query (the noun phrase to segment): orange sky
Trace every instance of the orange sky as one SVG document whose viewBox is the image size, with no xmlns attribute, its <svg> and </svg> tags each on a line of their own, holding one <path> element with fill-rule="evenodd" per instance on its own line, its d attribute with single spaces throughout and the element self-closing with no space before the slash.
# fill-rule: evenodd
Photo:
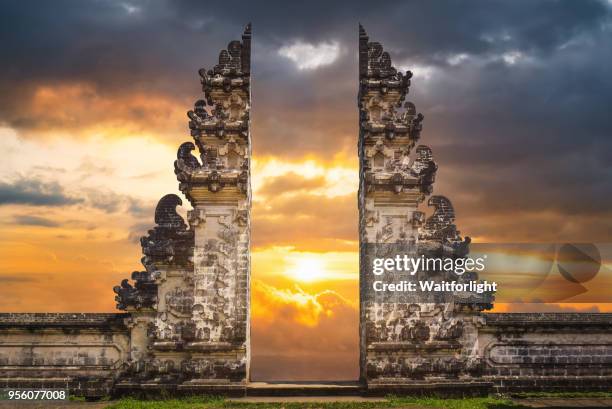
<svg viewBox="0 0 612 409">
<path fill-rule="evenodd" d="M 12 176 L 7 179 L 25 199 L 0 206 L 0 281 L 3 285 L 0 310 L 15 312 L 38 311 L 80 311 L 97 312 L 116 311 L 112 287 L 134 270 L 141 269 L 139 238 L 153 223 L 153 210 L 158 198 L 168 192 L 177 192 L 177 184 L 172 169 L 176 148 L 184 138 L 170 138 L 145 129 L 142 123 L 125 120 L 122 111 L 139 106 L 153 117 L 172 104 L 160 100 L 152 105 L 146 100 L 131 96 L 115 101 L 99 98 L 87 87 L 75 86 L 45 87 L 34 94 L 33 111 L 48 118 L 54 125 L 22 133 L 8 127 L 0 128 L 0 136 L 7 147 L 6 163 Z M 355 196 L 357 183 L 356 158 L 342 156 L 342 152 L 323 158 L 313 155 L 292 159 L 255 155 L 253 162 L 252 311 L 253 379 L 352 379 L 358 376 L 357 214 Z M 83 125 L 78 130 L 61 124 L 75 120 Z M 101 117 L 87 118 L 87 112 L 94 106 Z M 185 119 L 166 114 L 165 120 L 185 123 Z M 83 109 L 85 99 L 89 109 Z"/>
</svg>

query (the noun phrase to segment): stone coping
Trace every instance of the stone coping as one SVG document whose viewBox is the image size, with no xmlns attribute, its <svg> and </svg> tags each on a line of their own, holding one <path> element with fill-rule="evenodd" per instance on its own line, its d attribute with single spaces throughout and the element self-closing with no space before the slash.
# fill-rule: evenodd
<svg viewBox="0 0 612 409">
<path fill-rule="evenodd" d="M 115 326 L 125 327 L 124 320 L 132 315 L 128 313 L 0 313 L 0 328 L 13 327 L 104 327 Z"/>
<path fill-rule="evenodd" d="M 488 313 L 482 314 L 485 316 L 487 325 L 500 326 L 539 326 L 543 325 L 562 326 L 612 326 L 612 313 L 560 313 L 553 312 L 549 313 Z"/>
<path fill-rule="evenodd" d="M 21 326 L 37 324 L 48 325 L 72 325 L 76 326 L 83 325 L 96 325 L 123 324 L 123 320 L 130 317 L 131 313 L 0 313 L 0 326 Z M 612 325 L 612 313 L 556 313 L 484 313 L 487 324 L 497 325 L 562 324 L 586 325 L 593 324 L 607 324 Z"/>
</svg>

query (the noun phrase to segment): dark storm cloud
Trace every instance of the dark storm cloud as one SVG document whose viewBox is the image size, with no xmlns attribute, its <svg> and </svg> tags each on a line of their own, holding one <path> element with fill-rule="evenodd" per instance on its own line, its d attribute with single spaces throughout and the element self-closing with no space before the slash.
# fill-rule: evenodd
<svg viewBox="0 0 612 409">
<path fill-rule="evenodd" d="M 65 189 L 58 181 L 47 181 L 34 178 L 19 177 L 9 182 L 0 182 L 0 205 L 20 205 L 60 207 L 80 204 L 101 210 L 107 213 L 127 212 L 138 218 L 149 217 L 155 208 L 152 204 L 131 196 L 117 193 L 111 191 L 87 188 L 81 191 L 82 197 L 76 197 Z M 53 221 L 37 216 L 23 215 L 15 217 L 15 221 L 20 224 L 35 225 L 46 227 L 54 227 L 58 225 Z"/>
<path fill-rule="evenodd" d="M 61 206 L 77 204 L 84 200 L 78 198 L 72 197 L 66 194 L 62 186 L 56 182 L 47 182 L 36 179 L 20 178 L 12 182 L 0 182 L 0 205 L 16 204 L 20 204 L 36 206 Z"/>
<path fill-rule="evenodd" d="M 469 220 L 482 219 L 469 225 L 474 235 L 491 234 L 495 228 L 494 217 L 506 217 L 520 209 L 528 222 L 539 212 L 553 212 L 558 218 L 551 225 L 580 215 L 606 217 L 612 201 L 611 124 L 608 113 L 612 100 L 612 79 L 607 71 L 612 64 L 612 7 L 606 0 L 565 1 L 444 1 L 427 2 L 405 1 L 371 2 L 234 2 L 171 1 L 133 2 L 12 2 L 2 4 L 0 57 L 4 63 L 0 80 L 0 121 L 22 130 L 46 119 L 41 111 L 38 118 L 28 114 L 34 90 L 40 85 L 89 84 L 98 96 L 113 99 L 136 92 L 187 106 L 200 95 L 197 68 L 212 65 L 220 49 L 231 39 L 238 39 L 244 23 L 253 21 L 253 152 L 259 156 L 273 155 L 289 158 L 313 154 L 323 160 L 339 152 L 354 156 L 357 132 L 356 93 L 357 76 L 356 55 L 358 20 L 364 24 L 372 40 L 382 42 L 398 67 L 414 68 L 415 74 L 409 97 L 426 116 L 422 142 L 432 147 L 440 166 L 435 192 L 448 194 Z M 334 63 L 311 70 L 298 70 L 293 62 L 277 54 L 279 48 L 299 40 L 313 45 L 335 40 L 343 50 Z M 157 110 L 140 116 L 126 111 L 127 121 L 142 121 L 141 128 L 159 129 Z M 95 98 L 91 98 L 91 111 L 96 110 Z"/>
</svg>

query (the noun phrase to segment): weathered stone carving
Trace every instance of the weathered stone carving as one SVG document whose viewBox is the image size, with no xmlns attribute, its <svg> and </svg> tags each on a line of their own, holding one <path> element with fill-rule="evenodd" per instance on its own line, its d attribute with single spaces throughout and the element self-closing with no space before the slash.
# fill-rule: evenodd
<svg viewBox="0 0 612 409">
<path fill-rule="evenodd" d="M 429 194 L 433 192 L 433 184 L 435 181 L 435 176 L 437 169 L 437 165 L 433 159 L 433 154 L 431 149 L 427 146 L 423 145 L 419 145 L 416 149 L 416 155 L 417 155 L 411 168 L 413 174 L 419 178 L 419 184 L 420 184 L 422 193 Z"/>
<path fill-rule="evenodd" d="M 113 291 L 117 294 L 115 299 L 117 302 L 117 309 L 121 310 L 136 309 L 149 309 L 154 307 L 157 299 L 157 286 L 150 273 L 146 271 L 134 271 L 130 277 L 136 282 L 133 287 L 127 279 L 122 280 L 120 286 L 114 286 Z"/>
<path fill-rule="evenodd" d="M 146 270 L 133 272 L 131 277 L 135 283 L 133 287 L 126 278 L 120 284 L 112 289 L 116 294 L 117 308 L 123 310 L 155 309 L 158 298 L 158 279 L 165 266 L 189 265 L 191 263 L 193 247 L 193 232 L 188 230 L 183 218 L 176 212 L 176 207 L 183 203 L 178 196 L 171 194 L 160 199 L 155 211 L 155 221 L 157 225 L 154 229 L 148 231 L 148 235 L 141 238 L 141 245 L 144 256 L 141 261 Z"/>
<path fill-rule="evenodd" d="M 155 221 L 157 226 L 148 232 L 148 235 L 141 238 L 141 243 L 144 256 L 142 261 L 147 271 L 152 273 L 160 269 L 161 265 L 190 265 L 192 261 L 194 235 L 192 230 L 188 230 L 183 218 L 175 211 L 177 206 L 182 205 L 182 200 L 176 195 L 170 194 L 161 198 L 155 210 Z"/>
<path fill-rule="evenodd" d="M 169 312 L 176 315 L 189 317 L 192 313 L 193 305 L 193 289 L 187 288 L 176 287 L 175 289 L 167 293 L 166 294 L 166 304 Z"/>
<path fill-rule="evenodd" d="M 364 28 L 360 27 L 359 50 L 360 63 L 359 92 L 360 127 L 359 144 L 360 166 L 360 185 L 358 197 L 360 213 L 361 293 L 361 378 L 370 390 L 397 390 L 398 385 L 407 388 L 414 387 L 414 380 L 438 382 L 475 373 L 480 364 L 473 346 L 475 339 L 472 335 L 480 324 L 479 311 L 490 306 L 491 295 L 435 296 L 430 300 L 412 300 L 407 294 L 384 300 L 372 294 L 370 270 L 365 264 L 369 253 L 376 245 L 377 256 L 387 256 L 397 248 L 402 248 L 417 257 L 421 255 L 456 258 L 468 255 L 470 240 L 461 238 L 454 223 L 455 215 L 451 202 L 443 196 L 432 196 L 427 203 L 435 209 L 433 213 L 426 221 L 424 212 L 418 210 L 419 206 L 433 190 L 437 168 L 432 151 L 428 146 L 420 145 L 415 149 L 415 157 L 411 161 L 410 153 L 421 136 L 424 116 L 418 113 L 413 102 L 404 102 L 410 85 L 411 73 L 402 74 L 393 67 L 390 56 L 379 43 L 370 42 Z M 457 279 L 442 271 L 418 271 L 417 277 L 436 281 Z M 474 278 L 470 275 L 464 275 L 463 279 Z"/>
<path fill-rule="evenodd" d="M 192 160 L 196 158 L 186 156 L 183 162 L 177 159 L 177 176 L 181 189 L 193 206 L 188 218 L 195 237 L 193 280 L 192 304 L 189 331 L 192 338 L 183 348 L 199 355 L 189 357 L 184 364 L 191 387 L 196 384 L 217 385 L 221 382 L 245 384 L 247 369 L 247 321 L 249 270 L 250 212 L 250 145 L 249 122 L 250 98 L 250 47 L 251 29 L 248 25 L 240 41 L 233 41 L 220 53 L 219 62 L 212 70 L 200 69 L 200 74 L 204 98 L 196 102 L 194 110 L 189 112 L 191 133 L 200 152 L 202 166 Z M 227 358 L 219 358 L 218 352 L 223 352 Z M 193 149 L 191 144 L 184 149 Z"/>
<path fill-rule="evenodd" d="M 250 144 L 249 125 L 250 91 L 250 26 L 247 26 L 241 41 L 234 41 L 220 53 L 219 62 L 212 70 L 199 70 L 204 97 L 196 102 L 193 110 L 188 112 L 190 130 L 195 142 L 186 142 L 180 145 L 174 167 L 180 189 L 194 208 L 187 213 L 188 226 L 175 208 L 183 203 L 177 195 L 166 195 L 160 201 L 155 212 L 156 227 L 141 239 L 144 256 L 142 260 L 147 271 L 133 274 L 134 287 L 126 279 L 116 288 L 118 308 L 133 311 L 132 332 L 135 340 L 132 357 L 118 389 L 139 387 L 133 383 L 146 382 L 150 389 L 154 384 L 164 389 L 170 387 L 190 391 L 225 392 L 244 388 L 247 377 L 249 256 L 250 200 Z M 199 158 L 192 153 L 199 149 Z"/>
</svg>

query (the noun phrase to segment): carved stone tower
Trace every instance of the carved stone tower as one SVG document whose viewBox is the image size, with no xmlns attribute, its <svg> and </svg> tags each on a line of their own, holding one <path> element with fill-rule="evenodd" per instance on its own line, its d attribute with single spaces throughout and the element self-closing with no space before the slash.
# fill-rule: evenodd
<svg viewBox="0 0 612 409">
<path fill-rule="evenodd" d="M 454 224 L 454 212 L 450 201 L 442 196 L 431 196 L 427 203 L 435 210 L 428 220 L 418 206 L 432 193 L 437 167 L 430 148 L 424 145 L 416 145 L 421 135 L 423 115 L 417 114 L 414 103 L 404 101 L 410 86 L 411 72 L 402 73 L 393 68 L 390 56 L 378 42 L 370 42 L 365 30 L 359 26 L 359 134 L 360 182 L 358 196 L 359 210 L 360 264 L 360 377 L 370 393 L 381 393 L 449 389 L 484 388 L 486 383 L 472 382 L 472 375 L 481 367 L 476 352 L 477 327 L 481 324 L 480 310 L 489 306 L 486 296 L 468 298 L 452 294 L 447 298 L 417 299 L 408 294 L 383 296 L 373 290 L 374 276 L 370 265 L 371 257 L 383 253 L 388 256 L 402 251 L 416 257 L 423 255 L 455 258 L 466 257 L 470 239 L 462 240 Z M 428 279 L 440 281 L 449 278 L 445 271 L 428 272 Z M 418 272 L 417 277 L 426 277 L 425 272 Z"/>
<path fill-rule="evenodd" d="M 132 345 L 129 366 L 117 388 L 150 390 L 167 389 L 189 392 L 244 393 L 248 377 L 249 349 L 250 211 L 251 204 L 250 165 L 251 146 L 249 125 L 251 28 L 248 24 L 240 41 L 233 41 L 220 53 L 218 63 L 211 70 L 199 70 L 204 95 L 188 113 L 190 131 L 195 143 L 185 142 L 179 148 L 174 166 L 180 189 L 194 208 L 188 212 L 188 226 L 175 208 L 183 203 L 177 195 L 168 195 L 160 200 L 155 215 L 156 226 L 142 241 L 145 271 L 133 273 L 134 287 L 126 279 L 115 290 L 119 308 L 132 312 Z M 191 153 L 198 147 L 199 159 Z"/>
<path fill-rule="evenodd" d="M 241 41 L 233 41 L 220 53 L 219 62 L 212 70 L 199 70 L 205 98 L 196 102 L 194 110 L 189 112 L 191 133 L 200 152 L 201 164 L 190 153 L 194 146 L 190 141 L 180 146 L 175 167 L 180 189 L 194 206 L 187 216 L 194 235 L 193 305 L 191 319 L 194 326 L 193 340 L 185 346 L 194 354 L 196 376 L 192 383 L 206 382 L 210 379 L 228 379 L 235 382 L 247 380 L 249 317 L 248 311 L 250 264 L 249 252 L 250 242 L 250 213 L 251 199 L 249 162 L 251 153 L 249 121 L 250 101 L 250 67 L 251 29 L 248 25 Z"/>
</svg>

